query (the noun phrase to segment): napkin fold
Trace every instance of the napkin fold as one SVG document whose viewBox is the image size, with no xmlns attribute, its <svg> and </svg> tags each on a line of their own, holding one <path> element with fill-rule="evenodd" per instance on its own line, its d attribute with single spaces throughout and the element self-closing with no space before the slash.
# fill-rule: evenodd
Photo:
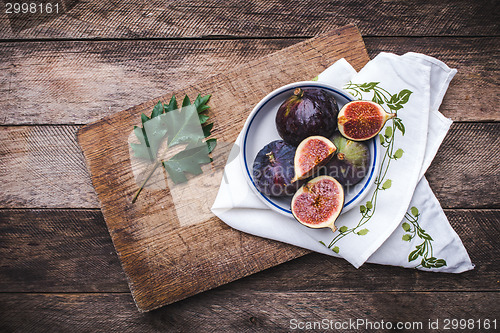
<svg viewBox="0 0 500 333">
<path fill-rule="evenodd" d="M 366 64 L 358 74 L 345 59 L 339 60 L 319 75 L 317 79 L 342 89 L 359 99 L 373 100 L 383 105 L 386 110 L 397 113 L 398 120 L 388 122 L 380 135 L 382 149 L 380 170 L 374 185 L 361 204 L 340 216 L 336 222 L 338 230 L 334 233 L 329 229 L 310 229 L 296 222 L 293 218 L 282 215 L 268 208 L 253 192 L 245 177 L 239 161 L 242 135 L 238 137 L 228 160 L 218 194 L 211 211 L 230 226 L 241 231 L 291 244 L 325 254 L 344 258 L 357 268 L 366 262 L 407 267 L 435 271 L 460 273 L 474 267 L 459 237 L 453 230 L 424 176 L 451 124 L 438 110 L 448 86 L 456 71 L 437 59 L 417 53 L 408 53 L 401 56 L 389 53 L 382 53 Z"/>
</svg>

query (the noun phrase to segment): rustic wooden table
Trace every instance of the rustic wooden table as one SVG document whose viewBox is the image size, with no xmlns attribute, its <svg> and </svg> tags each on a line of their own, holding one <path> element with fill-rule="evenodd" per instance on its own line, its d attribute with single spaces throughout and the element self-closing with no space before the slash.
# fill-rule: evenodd
<svg viewBox="0 0 500 333">
<path fill-rule="evenodd" d="M 2 3 L 0 23 L 0 331 L 89 331 L 291 331 L 290 320 L 309 321 L 329 320 L 418 321 L 453 319 L 496 320 L 500 326 L 499 196 L 499 75 L 498 68 L 499 46 L 498 5 L 496 1 L 440 0 L 417 1 L 268 1 L 129 1 L 121 3 L 100 1 L 54 0 L 49 14 L 9 13 L 7 0 Z M 348 23 L 357 23 L 371 58 L 384 50 L 400 54 L 411 50 L 437 57 L 458 70 L 440 110 L 455 121 L 426 176 L 448 217 L 467 249 L 477 269 L 459 275 L 434 273 L 368 264 L 357 270 L 345 261 L 314 253 L 143 315 L 137 311 L 112 244 L 75 135 L 80 126 L 160 95 L 173 88 L 215 74 Z M 36 11 L 47 10 L 47 1 L 37 1 Z"/>
</svg>

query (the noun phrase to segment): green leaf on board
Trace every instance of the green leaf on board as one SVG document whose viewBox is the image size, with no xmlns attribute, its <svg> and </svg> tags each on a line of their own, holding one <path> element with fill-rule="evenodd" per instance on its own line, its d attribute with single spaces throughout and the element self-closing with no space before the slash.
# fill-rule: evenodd
<svg viewBox="0 0 500 333">
<path fill-rule="evenodd" d="M 419 212 L 417 208 L 413 206 L 410 210 L 412 215 L 416 217 L 419 215 Z"/>
<path fill-rule="evenodd" d="M 366 211 L 366 207 L 363 205 L 361 205 L 360 208 L 360 213 L 364 214 Z"/>
<path fill-rule="evenodd" d="M 405 241 L 410 241 L 411 239 L 411 235 L 407 234 L 405 234 L 402 236 L 402 240 Z"/>
<path fill-rule="evenodd" d="M 206 104 L 212 95 L 201 96 L 200 93 L 192 105 L 187 95 L 183 98 L 182 109 L 178 108 L 176 97 L 172 96 L 168 104 L 164 104 L 160 101 L 154 106 L 150 118 L 142 113 L 141 118 L 142 127 L 134 126 L 134 132 L 139 142 L 130 144 L 134 157 L 147 161 L 152 164 L 161 162 L 169 175 L 176 184 L 187 181 L 184 172 L 196 175 L 201 173 L 201 164 L 209 163 L 211 159 L 208 155 L 216 147 L 216 139 L 210 139 L 203 143 L 203 139 L 211 135 L 213 123 L 206 124 L 209 116 L 201 113 L 210 107 Z M 169 147 L 181 144 L 186 144 L 185 149 L 164 162 L 158 154 L 158 150 L 166 139 Z M 145 184 L 143 184 L 136 193 L 135 200 Z"/>
<path fill-rule="evenodd" d="M 408 223 L 404 222 L 402 225 L 403 230 L 407 232 L 410 231 L 411 227 Z"/>
<path fill-rule="evenodd" d="M 318 78 L 320 77 L 317 76 L 312 79 L 310 80 L 313 81 L 318 81 Z"/>
<path fill-rule="evenodd" d="M 336 246 L 332 248 L 332 251 L 338 254 L 339 252 L 339 248 L 340 247 Z"/>
<path fill-rule="evenodd" d="M 171 178 L 176 184 L 188 181 L 184 173 L 189 173 L 194 175 L 198 175 L 202 173 L 201 165 L 206 164 L 211 162 L 211 158 L 209 156 L 209 149 L 208 145 L 202 143 L 201 145 L 194 145 L 186 147 L 186 149 L 176 154 L 169 159 L 163 162 L 163 165 Z"/>
<path fill-rule="evenodd" d="M 383 135 L 381 134 L 379 134 L 380 143 L 383 144 L 385 143 L 385 139 Z"/>
<path fill-rule="evenodd" d="M 373 208 L 373 205 L 371 201 L 367 201 L 366 204 L 366 208 L 369 210 Z"/>
<path fill-rule="evenodd" d="M 389 189 L 392 185 L 392 181 L 389 179 L 388 179 L 383 183 L 382 188 L 384 190 Z"/>
<path fill-rule="evenodd" d="M 343 233 L 347 231 L 349 229 L 345 226 L 343 226 L 339 228 L 339 232 Z"/>
</svg>

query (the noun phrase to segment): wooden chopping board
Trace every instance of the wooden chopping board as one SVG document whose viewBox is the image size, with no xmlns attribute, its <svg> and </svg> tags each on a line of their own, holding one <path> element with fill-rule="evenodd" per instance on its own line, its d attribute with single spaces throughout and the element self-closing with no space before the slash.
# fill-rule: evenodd
<svg viewBox="0 0 500 333">
<path fill-rule="evenodd" d="M 230 149 L 254 105 L 272 90 L 289 83 L 311 79 L 337 60 L 343 57 L 358 70 L 364 66 L 369 59 L 361 36 L 355 26 L 349 25 L 297 44 L 224 73 L 203 80 L 198 83 L 172 91 L 163 96 L 82 127 L 78 133 L 78 139 L 84 153 L 94 187 L 98 195 L 106 223 L 126 275 L 135 302 L 140 311 L 149 311 L 301 256 L 309 251 L 278 242 L 242 233 L 229 227 L 210 212 L 210 208 L 215 198 L 223 175 L 223 171 Z M 169 186 L 164 189 L 145 189 L 136 202 L 132 204 L 132 199 L 138 187 L 132 168 L 128 141 L 134 125 L 140 125 L 140 113 L 150 114 L 153 107 L 159 100 L 167 103 L 173 93 L 179 98 L 187 94 L 194 100 L 198 93 L 213 95 L 209 102 L 211 119 L 214 123 L 212 134 L 219 142 L 213 153 L 213 163 L 204 166 L 204 173 L 191 179 L 183 185 L 174 186 L 165 178 Z"/>
</svg>

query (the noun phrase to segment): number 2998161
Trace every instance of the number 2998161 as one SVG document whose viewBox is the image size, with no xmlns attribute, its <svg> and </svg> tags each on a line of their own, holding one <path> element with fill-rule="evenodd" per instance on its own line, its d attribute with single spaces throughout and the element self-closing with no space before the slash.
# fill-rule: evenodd
<svg viewBox="0 0 500 333">
<path fill-rule="evenodd" d="M 36 3 L 32 2 L 20 3 L 14 3 L 6 2 L 5 5 L 5 13 L 8 14 L 21 14 L 19 13 L 26 14 L 58 14 L 60 10 L 60 3 Z"/>
</svg>

